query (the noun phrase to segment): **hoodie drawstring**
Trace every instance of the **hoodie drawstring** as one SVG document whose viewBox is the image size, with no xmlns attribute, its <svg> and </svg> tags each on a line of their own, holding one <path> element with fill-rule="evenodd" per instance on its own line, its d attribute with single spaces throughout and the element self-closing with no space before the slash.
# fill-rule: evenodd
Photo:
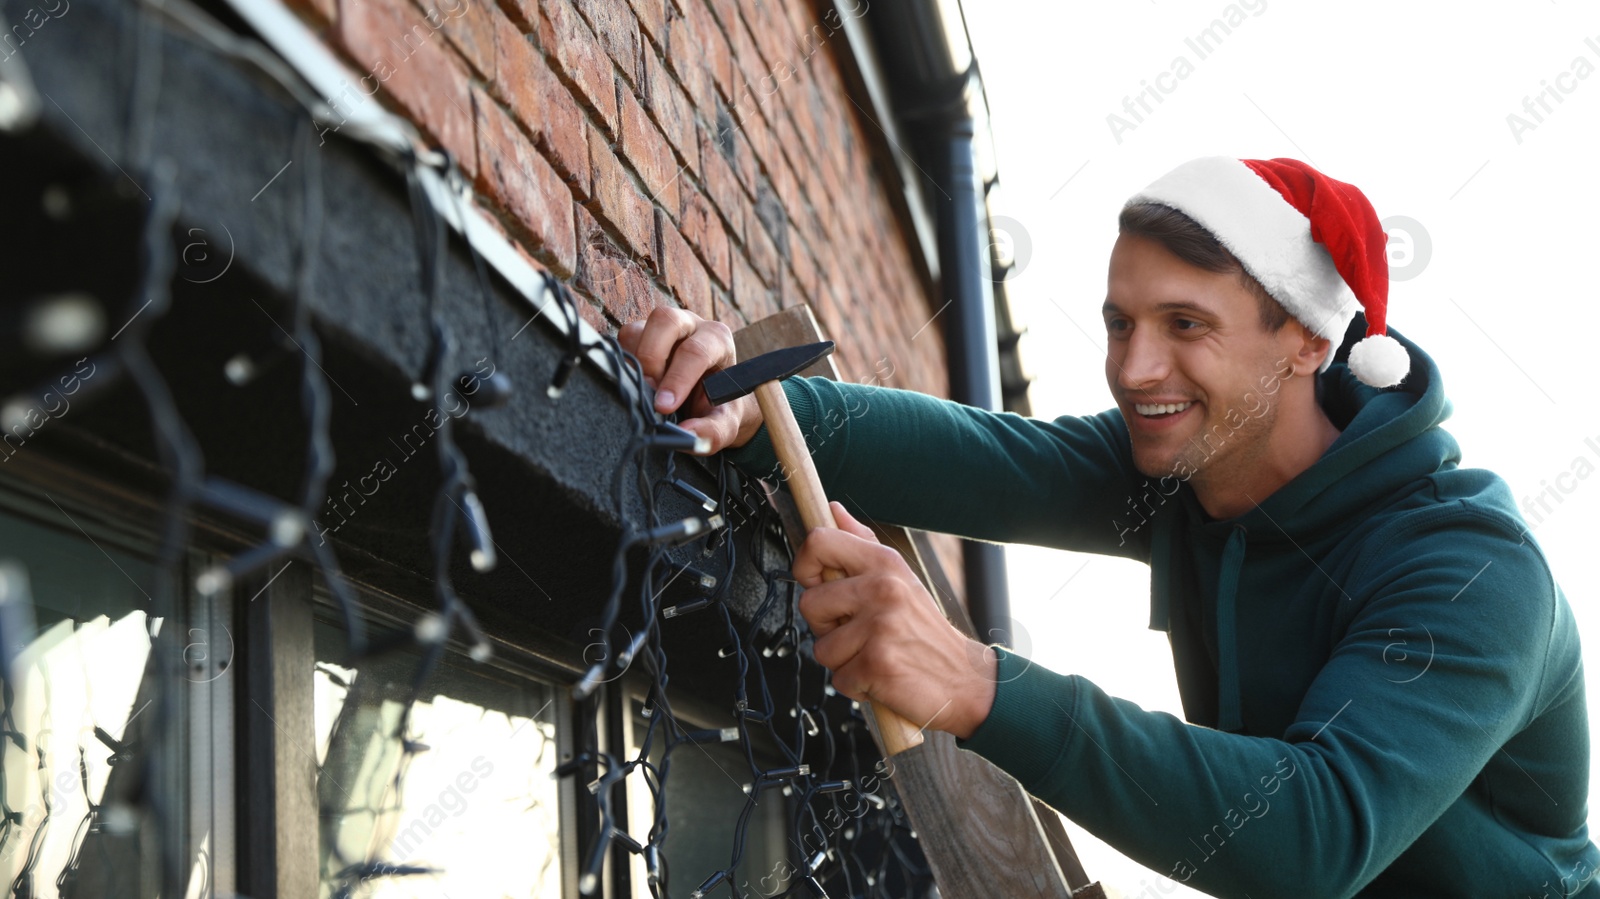
<svg viewBox="0 0 1600 899">
<path fill-rule="evenodd" d="M 1159 520 L 1154 523 L 1152 534 L 1152 550 L 1151 609 L 1149 629 L 1171 633 L 1170 606 L 1176 561 L 1172 551 L 1172 526 L 1169 520 Z"/>
<path fill-rule="evenodd" d="M 1238 649 L 1236 633 L 1236 592 L 1245 555 L 1247 529 L 1242 525 L 1235 525 L 1226 542 L 1222 555 L 1217 597 L 1218 709 L 1218 729 L 1227 732 L 1240 732 L 1243 728 L 1238 676 Z"/>
</svg>

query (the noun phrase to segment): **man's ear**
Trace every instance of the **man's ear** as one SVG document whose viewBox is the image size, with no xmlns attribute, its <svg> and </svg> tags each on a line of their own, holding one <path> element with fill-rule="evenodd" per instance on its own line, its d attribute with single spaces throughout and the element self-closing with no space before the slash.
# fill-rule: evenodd
<svg viewBox="0 0 1600 899">
<path fill-rule="evenodd" d="M 1291 370 L 1295 376 L 1312 376 L 1318 374 L 1322 362 L 1330 350 L 1331 340 L 1316 334 L 1298 320 L 1291 319 L 1284 327 L 1292 333 L 1288 336 L 1290 353 L 1288 359 Z"/>
</svg>

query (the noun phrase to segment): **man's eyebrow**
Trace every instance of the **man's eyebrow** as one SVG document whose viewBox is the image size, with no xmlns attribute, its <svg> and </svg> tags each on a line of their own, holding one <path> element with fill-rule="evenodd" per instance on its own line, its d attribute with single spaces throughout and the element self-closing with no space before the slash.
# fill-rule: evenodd
<svg viewBox="0 0 1600 899">
<path fill-rule="evenodd" d="M 1175 301 L 1156 304 L 1155 312 L 1192 312 L 1215 318 L 1216 312 L 1208 307 L 1194 303 Z M 1122 310 L 1112 301 L 1107 299 L 1102 306 L 1102 314 L 1120 313 Z"/>
<path fill-rule="evenodd" d="M 1166 302 L 1158 304 L 1155 308 L 1159 312 L 1193 312 L 1208 316 L 1215 317 L 1216 313 L 1208 307 L 1198 304 L 1179 301 L 1181 302 Z"/>
</svg>

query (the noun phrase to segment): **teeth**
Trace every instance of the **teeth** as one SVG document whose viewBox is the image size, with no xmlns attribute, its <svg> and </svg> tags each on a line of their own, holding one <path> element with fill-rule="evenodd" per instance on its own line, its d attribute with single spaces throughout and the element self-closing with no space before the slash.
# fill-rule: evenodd
<svg viewBox="0 0 1600 899">
<path fill-rule="evenodd" d="M 1135 404 L 1135 409 L 1138 414 L 1149 416 L 1161 414 L 1174 413 L 1182 411 L 1193 405 L 1192 401 L 1175 404 Z"/>
</svg>

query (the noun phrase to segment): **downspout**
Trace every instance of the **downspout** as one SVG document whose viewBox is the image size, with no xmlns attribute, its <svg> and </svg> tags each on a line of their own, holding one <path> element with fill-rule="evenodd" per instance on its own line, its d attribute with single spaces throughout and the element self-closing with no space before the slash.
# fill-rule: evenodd
<svg viewBox="0 0 1600 899">
<path fill-rule="evenodd" d="M 934 197 L 944 299 L 951 302 L 944 319 L 952 399 L 993 412 L 1002 409 L 1001 402 L 987 220 L 983 205 L 983 185 L 975 164 L 973 119 L 964 102 L 956 115 L 949 116 L 941 139 L 929 147 L 936 153 L 933 175 L 946 196 Z M 963 541 L 963 566 L 970 615 L 983 641 L 1013 645 L 1004 547 L 990 543 Z"/>
<path fill-rule="evenodd" d="M 980 83 L 958 0 L 908 0 L 875 5 L 868 14 L 894 90 L 897 113 L 912 135 L 912 153 L 920 159 L 933 183 L 922 193 L 935 217 L 940 275 L 941 305 L 952 400 L 991 411 L 1002 410 L 985 186 L 978 169 L 972 102 L 982 102 Z M 963 541 L 963 560 L 968 610 L 982 640 L 1012 645 L 1013 639 L 1003 547 L 995 544 Z"/>
</svg>

